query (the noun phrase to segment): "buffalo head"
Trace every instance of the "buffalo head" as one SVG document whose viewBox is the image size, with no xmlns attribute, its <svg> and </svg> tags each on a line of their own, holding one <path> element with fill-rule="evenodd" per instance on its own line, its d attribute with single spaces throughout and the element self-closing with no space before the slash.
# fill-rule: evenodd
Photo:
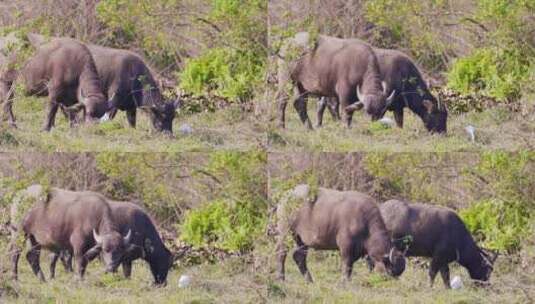
<svg viewBox="0 0 535 304">
<path fill-rule="evenodd" d="M 426 109 L 426 114 L 424 117 L 424 121 L 426 129 L 431 132 L 441 133 L 445 133 L 447 128 L 447 119 L 448 113 L 445 105 L 437 100 L 432 96 L 432 100 L 426 99 L 423 100 L 423 104 Z"/>
<path fill-rule="evenodd" d="M 98 121 L 109 109 L 109 103 L 106 99 L 103 94 L 90 94 L 86 95 L 81 88 L 79 94 L 79 102 L 73 106 L 67 107 L 62 107 L 65 112 L 74 115 L 81 111 L 83 112 L 83 118 L 85 122 L 92 123 Z"/>
<path fill-rule="evenodd" d="M 130 242 L 132 237 L 132 233 L 130 229 L 125 237 L 117 232 L 110 232 L 100 235 L 93 229 L 93 237 L 95 241 L 95 246 L 85 253 L 85 257 L 89 260 L 93 259 L 99 254 L 100 254 L 105 265 L 107 272 L 115 272 L 123 260 L 124 257 L 128 255 L 130 250 L 132 250 Z"/>
<path fill-rule="evenodd" d="M 397 277 L 401 275 L 404 271 L 406 266 L 406 260 L 404 251 L 399 250 L 394 246 L 392 246 L 388 254 L 386 254 L 380 257 L 369 256 L 369 260 L 370 270 L 373 268 L 377 271 L 381 273 L 385 273 L 393 277 Z"/>
<path fill-rule="evenodd" d="M 145 106 L 139 107 L 148 113 L 152 124 L 156 131 L 165 133 L 172 134 L 172 127 L 173 121 L 176 115 L 176 109 L 180 106 L 180 102 L 178 99 L 173 102 L 165 102 L 161 104 L 154 104 L 149 106 Z"/>
<path fill-rule="evenodd" d="M 382 83 L 383 91 L 378 94 L 365 94 L 361 93 L 359 85 L 357 88 L 357 95 L 358 101 L 346 107 L 345 110 L 348 114 L 359 110 L 361 110 L 363 107 L 367 114 L 371 116 L 373 122 L 383 117 L 386 111 L 391 104 L 395 98 L 396 91 L 394 89 L 388 96 L 386 84 L 384 82 Z"/>
<path fill-rule="evenodd" d="M 494 263 L 497 258 L 498 254 L 496 252 L 490 253 L 483 249 L 478 249 L 479 258 L 472 262 L 473 264 L 468 267 L 469 272 L 471 279 L 478 281 L 485 282 L 489 280 L 492 272 Z"/>
<path fill-rule="evenodd" d="M 167 277 L 169 270 L 172 266 L 174 262 L 173 256 L 169 250 L 164 246 L 160 247 L 156 247 L 152 245 L 151 239 L 146 239 L 144 245 L 144 250 L 146 254 L 146 258 L 150 265 L 151 272 L 153 276 L 155 285 L 162 286 L 166 285 Z"/>
</svg>

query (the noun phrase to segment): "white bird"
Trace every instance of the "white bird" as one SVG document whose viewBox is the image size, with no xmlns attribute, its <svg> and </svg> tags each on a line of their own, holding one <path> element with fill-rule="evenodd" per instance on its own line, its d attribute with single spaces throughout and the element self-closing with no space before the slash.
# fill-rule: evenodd
<svg viewBox="0 0 535 304">
<path fill-rule="evenodd" d="M 463 284 L 461 279 L 460 276 L 454 276 L 451 281 L 450 284 L 451 288 L 455 290 L 460 289 L 463 287 Z"/>
<path fill-rule="evenodd" d="M 384 125 L 386 126 L 393 127 L 395 123 L 391 118 L 384 116 L 386 117 L 384 117 L 379 120 L 378 121 Z"/>
<path fill-rule="evenodd" d="M 100 122 L 105 122 L 109 120 L 110 120 L 109 114 L 107 112 L 100 118 Z"/>
<path fill-rule="evenodd" d="M 187 275 L 182 275 L 180 276 L 178 284 L 179 288 L 184 288 L 188 287 L 191 283 L 191 277 Z"/>
<path fill-rule="evenodd" d="M 188 124 L 182 124 L 179 128 L 179 130 L 182 134 L 187 135 L 191 134 L 193 131 L 192 127 Z"/>
<path fill-rule="evenodd" d="M 475 142 L 475 127 L 471 125 L 469 125 L 465 127 L 465 130 L 469 135 L 472 142 Z"/>
</svg>

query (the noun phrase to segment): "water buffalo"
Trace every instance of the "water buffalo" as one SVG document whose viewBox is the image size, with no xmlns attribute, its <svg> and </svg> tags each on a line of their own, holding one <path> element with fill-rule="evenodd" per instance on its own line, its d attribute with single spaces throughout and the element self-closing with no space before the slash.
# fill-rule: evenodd
<svg viewBox="0 0 535 304">
<path fill-rule="evenodd" d="M 317 41 L 311 38 L 309 33 L 302 32 L 286 42 L 281 51 L 281 57 L 278 61 L 278 86 L 277 95 L 280 127 L 285 127 L 285 112 L 288 96 L 288 84 L 292 82 L 294 89 L 294 106 L 298 113 L 302 122 L 312 129 L 306 108 L 306 99 L 309 95 L 335 97 L 339 99 L 344 110 L 349 104 L 356 103 L 347 111 L 343 111 L 343 118 L 348 127 L 351 125 L 353 111 L 363 108 L 375 120 L 381 118 L 395 96 L 395 90 L 388 97 L 386 85 L 381 82 L 379 63 L 375 54 L 369 45 L 360 41 L 330 37 L 321 35 L 317 36 Z"/>
<path fill-rule="evenodd" d="M 360 258 L 368 254 L 375 263 L 376 269 L 394 276 L 399 276 L 405 270 L 405 259 L 402 252 L 394 246 L 380 214 L 379 209 L 374 199 L 362 193 L 354 191 L 339 191 L 323 188 L 319 188 L 315 194 L 308 185 L 299 185 L 289 192 L 279 205 L 277 210 L 278 222 L 278 234 L 277 249 L 278 264 L 277 271 L 279 279 L 284 280 L 285 276 L 285 270 L 284 265 L 288 249 L 285 240 L 289 232 L 298 246 L 293 253 L 293 258 L 302 274 L 308 282 L 312 282 L 312 278 L 306 264 L 306 259 L 309 248 L 321 250 L 339 250 L 342 261 L 342 274 L 344 279 L 349 280 L 352 272 L 353 263 Z"/>
<path fill-rule="evenodd" d="M 179 105 L 179 101 L 169 102 L 165 102 L 151 71 L 140 56 L 128 50 L 117 49 L 88 44 L 87 46 L 93 57 L 101 80 L 101 85 L 109 100 L 109 108 L 108 115 L 110 119 L 114 118 L 118 110 L 126 111 L 127 120 L 130 126 L 135 127 L 136 123 L 136 113 L 138 108 L 146 110 L 150 117 L 151 122 L 154 128 L 158 131 L 168 133 L 172 133 L 172 122 L 176 115 L 176 109 Z M 53 37 L 48 38 L 41 35 L 30 33 L 27 38 L 34 47 L 38 47 L 44 44 L 49 40 L 54 40 L 59 38 Z M 80 110 L 76 105 L 69 109 L 71 113 Z"/>
<path fill-rule="evenodd" d="M 94 121 L 100 118 L 105 114 L 109 107 L 101 86 L 100 80 L 93 57 L 86 46 L 78 41 L 68 38 L 58 38 L 40 46 L 32 57 L 26 63 L 21 72 L 25 87 L 25 93 L 29 95 L 48 96 L 50 100 L 48 114 L 43 127 L 43 131 L 50 131 L 54 124 L 56 114 L 59 107 L 68 107 L 78 103 L 77 110 L 84 110 L 84 116 L 88 122 Z M 12 102 L 10 102 L 7 109 L 11 110 Z"/>
<path fill-rule="evenodd" d="M 166 248 L 157 231 L 153 222 L 150 217 L 142 208 L 135 204 L 128 202 L 109 201 L 116 225 L 121 233 L 132 231 L 132 236 L 131 243 L 137 245 L 139 250 L 132 252 L 130 255 L 123 258 L 122 264 L 124 276 L 127 278 L 131 277 L 132 262 L 138 258 L 142 258 L 149 263 L 155 284 L 160 285 L 165 284 L 168 272 L 174 260 L 170 251 Z M 68 272 L 72 269 L 72 256 L 69 252 L 65 251 L 61 253 L 62 263 Z M 51 264 L 51 270 L 55 268 L 56 263 L 59 256 L 55 254 L 52 259 Z"/>
<path fill-rule="evenodd" d="M 110 105 L 111 109 L 109 115 L 112 120 L 118 109 L 126 111 L 127 119 L 131 126 L 135 128 L 136 120 L 136 112 L 137 108 L 143 109 L 147 111 L 150 117 L 151 123 L 156 130 L 161 132 L 172 133 L 172 122 L 176 115 L 176 109 L 179 105 L 179 101 L 169 102 L 165 102 L 163 97 L 150 70 L 139 56 L 132 52 L 125 50 L 115 49 L 93 45 L 87 45 L 94 58 L 104 87 L 110 99 Z"/>
<path fill-rule="evenodd" d="M 491 274 L 496 256 L 488 253 L 478 247 L 463 222 L 453 210 L 447 208 L 416 203 L 410 204 L 397 200 L 390 200 L 380 205 L 381 214 L 385 222 L 387 229 L 391 232 L 394 239 L 402 239 L 408 236 L 412 239 L 410 245 L 404 249 L 403 244 L 395 243 L 400 250 L 406 250 L 406 256 L 432 257 L 429 271 L 430 283 L 432 287 L 436 275 L 439 270 L 445 286 L 450 289 L 450 280 L 449 263 L 456 262 L 467 269 L 471 278 L 478 281 L 488 281 Z"/>
<path fill-rule="evenodd" d="M 420 117 L 428 131 L 433 132 L 442 133 L 446 132 L 447 126 L 447 109 L 445 105 L 437 100 L 430 92 L 428 87 L 416 65 L 411 58 L 399 51 L 395 50 L 373 48 L 377 56 L 381 72 L 381 78 L 385 83 L 388 91 L 392 90 L 396 92 L 393 101 L 387 109 L 394 112 L 394 116 L 397 124 L 400 128 L 403 127 L 403 109 L 407 107 Z M 329 105 L 329 110 L 335 119 L 339 119 L 338 101 L 335 97 L 327 98 L 323 97 L 319 104 L 317 114 L 318 126 L 322 126 L 322 119 L 325 108 Z M 350 109 L 357 106 L 351 105 Z"/>
<path fill-rule="evenodd" d="M 83 278 L 88 261 L 101 254 L 107 271 L 114 272 L 125 257 L 139 250 L 138 246 L 129 243 L 133 236 L 130 229 L 123 235 L 115 222 L 111 208 L 104 196 L 94 192 L 74 192 L 56 188 L 47 189 L 39 185 L 33 185 L 20 193 L 17 200 L 13 203 L 11 213 L 13 233 L 9 248 L 12 255 L 13 278 L 18 279 L 18 262 L 21 252 L 19 241 L 21 232 L 24 236 L 24 240 L 30 240 L 31 247 L 27 253 L 26 257 L 35 275 L 39 277 L 41 281 L 46 281 L 39 263 L 41 249 L 47 249 L 56 253 L 66 250 L 73 253 L 79 277 Z M 21 217 L 26 207 L 32 207 Z"/>
</svg>

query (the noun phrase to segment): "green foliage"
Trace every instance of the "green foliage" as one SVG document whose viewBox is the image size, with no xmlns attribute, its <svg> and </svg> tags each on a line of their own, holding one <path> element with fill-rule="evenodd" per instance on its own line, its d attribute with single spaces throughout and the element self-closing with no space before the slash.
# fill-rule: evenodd
<svg viewBox="0 0 535 304">
<path fill-rule="evenodd" d="M 448 73 L 448 86 L 463 94 L 468 94 L 480 92 L 500 100 L 513 99 L 517 99 L 520 97 L 522 86 L 526 82 L 529 75 L 530 64 L 524 53 L 517 49 L 477 49 L 472 55 L 456 60 Z"/>
<path fill-rule="evenodd" d="M 267 210 L 265 168 L 266 156 L 264 152 L 241 153 L 237 152 L 216 152 L 211 155 L 208 165 L 197 173 L 209 176 L 219 184 L 216 195 L 216 199 L 206 202 L 203 207 L 188 211 L 185 216 L 184 222 L 181 228 L 181 236 L 183 240 L 195 246 L 212 246 L 226 250 L 243 252 L 252 249 L 256 238 L 262 233 L 266 223 Z"/>
<path fill-rule="evenodd" d="M 179 174 L 173 168 L 172 164 L 176 161 L 179 161 L 178 156 L 171 154 L 125 153 L 100 153 L 96 155 L 97 169 L 108 178 L 105 188 L 106 193 L 117 200 L 140 199 L 147 208 L 155 215 L 161 218 L 166 218 L 177 213 L 176 209 L 180 210 L 179 202 L 177 195 L 162 177 L 167 175 Z M 171 169 L 164 173 L 161 169 L 154 164 L 162 164 L 162 166 L 169 166 Z"/>
<path fill-rule="evenodd" d="M 240 51 L 229 48 L 218 48 L 208 50 L 199 57 L 187 60 L 185 69 L 180 74 L 180 84 L 182 89 L 189 93 L 196 95 L 202 95 L 211 93 L 228 99 L 232 101 L 245 101 L 252 98 L 256 87 L 262 80 L 263 75 L 262 72 L 264 63 L 262 58 L 250 51 Z"/>
<path fill-rule="evenodd" d="M 449 9 L 449 4 L 445 1 L 423 1 L 413 0 L 407 1 L 385 0 L 380 0 L 376 1 L 366 1 L 365 6 L 365 15 L 368 20 L 378 26 L 375 30 L 374 37 L 378 46 L 390 47 L 395 46 L 409 49 L 413 55 L 421 61 L 426 66 L 433 69 L 443 67 L 447 62 L 444 61 L 445 54 L 451 53 L 451 45 L 437 38 L 438 34 L 434 26 L 437 22 L 441 22 L 436 16 L 441 14 Z M 383 29 L 387 29 L 390 35 L 384 35 Z M 426 12 L 424 13 L 414 13 L 416 12 Z"/>
<path fill-rule="evenodd" d="M 264 215 L 258 213 L 258 207 L 253 204 L 242 202 L 233 203 L 226 201 L 210 201 L 203 207 L 187 211 L 181 231 L 181 238 L 188 243 L 199 247 L 208 245 L 227 250 L 243 252 L 252 249 L 254 245 L 254 240 L 262 233 L 265 223 Z"/>
<path fill-rule="evenodd" d="M 527 236 L 529 226 L 527 225 L 530 215 L 522 204 L 513 204 L 498 200 L 491 199 L 489 200 L 484 200 L 473 203 L 469 208 L 460 211 L 460 215 L 469 230 L 477 237 L 484 247 L 491 249 L 510 252 L 518 251 L 521 248 L 523 239 Z"/>
<path fill-rule="evenodd" d="M 184 50 L 175 41 L 172 31 L 169 31 L 174 24 L 168 23 L 161 13 L 163 11 L 167 12 L 175 10 L 181 1 L 171 0 L 156 1 L 144 0 L 139 1 L 117 0 L 105 0 L 99 2 L 96 7 L 97 19 L 104 24 L 107 28 L 105 39 L 109 41 L 109 44 L 119 47 L 123 47 L 134 44 L 141 48 L 147 56 L 159 65 L 166 66 L 174 63 L 176 54 Z"/>
</svg>

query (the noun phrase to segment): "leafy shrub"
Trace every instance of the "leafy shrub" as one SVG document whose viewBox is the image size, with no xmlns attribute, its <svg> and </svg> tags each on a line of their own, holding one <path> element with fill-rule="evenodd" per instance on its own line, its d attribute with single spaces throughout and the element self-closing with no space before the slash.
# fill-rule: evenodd
<svg viewBox="0 0 535 304">
<path fill-rule="evenodd" d="M 503 251 L 512 252 L 519 250 L 523 239 L 527 236 L 529 226 L 528 222 L 530 215 L 521 203 L 509 203 L 496 199 L 489 199 L 476 202 L 466 209 L 460 211 L 460 215 L 467 227 L 486 248 Z"/>
<path fill-rule="evenodd" d="M 448 86 L 464 94 L 468 94 L 480 92 L 500 100 L 511 99 L 516 99 L 520 96 L 522 85 L 526 81 L 529 74 L 529 65 L 524 54 L 514 49 L 493 49 L 488 48 L 475 50 L 472 55 L 456 60 L 452 66 L 448 74 Z"/>
<path fill-rule="evenodd" d="M 197 174 L 207 175 L 219 182 L 220 187 L 216 190 L 218 194 L 216 199 L 208 201 L 202 207 L 188 211 L 180 228 L 182 239 L 195 246 L 212 246 L 223 249 L 242 252 L 252 249 L 255 240 L 264 229 L 267 215 L 267 203 L 265 171 L 266 154 L 262 152 L 247 153 L 233 152 L 216 152 L 211 155 L 208 165 Z"/>
<path fill-rule="evenodd" d="M 257 55 L 247 51 L 239 51 L 234 49 L 224 48 L 213 49 L 208 50 L 199 57 L 187 60 L 185 69 L 180 74 L 180 78 L 181 88 L 187 92 L 196 95 L 201 95 L 211 93 L 228 99 L 232 101 L 244 101 L 252 98 L 255 88 L 262 80 L 262 72 L 263 64 L 261 59 Z"/>
<path fill-rule="evenodd" d="M 181 231 L 181 236 L 184 241 L 198 247 L 208 245 L 227 250 L 244 252 L 253 248 L 254 240 L 260 235 L 264 228 L 265 224 L 265 217 L 257 212 L 257 207 L 252 204 L 240 202 L 234 204 L 228 201 L 221 200 L 209 202 L 203 207 L 187 211 Z"/>
</svg>

